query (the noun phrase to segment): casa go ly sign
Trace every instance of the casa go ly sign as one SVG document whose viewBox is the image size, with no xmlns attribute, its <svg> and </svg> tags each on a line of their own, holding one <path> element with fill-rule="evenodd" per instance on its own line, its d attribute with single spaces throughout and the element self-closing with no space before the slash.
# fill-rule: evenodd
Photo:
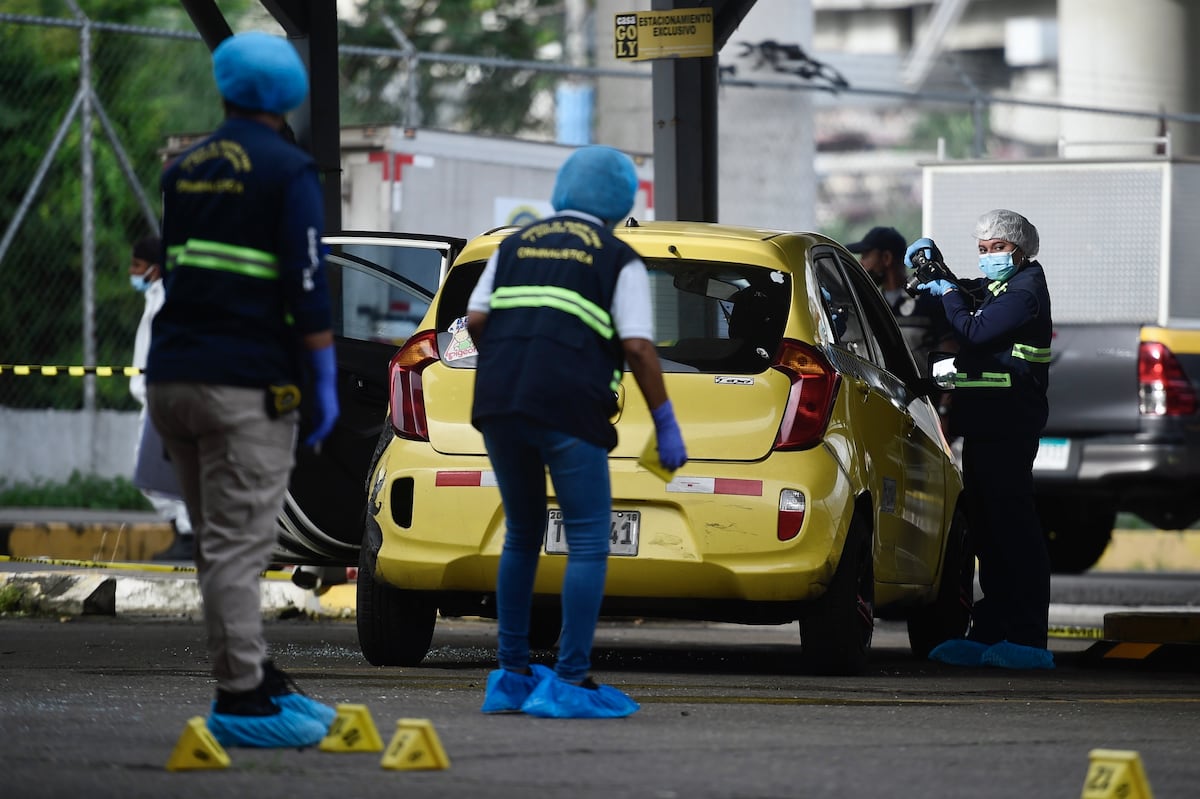
<svg viewBox="0 0 1200 799">
<path fill-rule="evenodd" d="M 617 59 L 637 61 L 672 58 L 708 57 L 713 56 L 713 11 L 696 8 L 667 11 L 628 12 L 615 15 L 615 54 Z"/>
</svg>

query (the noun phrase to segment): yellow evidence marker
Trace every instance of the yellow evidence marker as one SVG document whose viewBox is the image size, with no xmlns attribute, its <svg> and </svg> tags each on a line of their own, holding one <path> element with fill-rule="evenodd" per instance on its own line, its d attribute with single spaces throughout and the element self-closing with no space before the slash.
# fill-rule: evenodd
<svg viewBox="0 0 1200 799">
<path fill-rule="evenodd" d="M 337 714 L 326 736 L 319 745 L 319 750 L 327 752 L 377 752 L 383 750 L 383 743 L 367 707 L 361 704 L 338 704 Z"/>
<path fill-rule="evenodd" d="M 196 716 L 188 721 L 166 765 L 166 770 L 171 771 L 210 769 L 223 769 L 230 766 L 231 761 L 228 755 L 209 730 L 204 717 Z"/>
<path fill-rule="evenodd" d="M 397 729 L 381 760 L 381 767 L 386 769 L 401 770 L 436 770 L 449 768 L 449 760 L 430 721 L 426 719 L 400 719 L 397 723 Z"/>
<path fill-rule="evenodd" d="M 1149 786 L 1139 754 L 1135 751 L 1095 749 L 1089 753 L 1090 763 L 1082 794 L 1081 799 L 1153 799 L 1153 795 Z"/>
</svg>

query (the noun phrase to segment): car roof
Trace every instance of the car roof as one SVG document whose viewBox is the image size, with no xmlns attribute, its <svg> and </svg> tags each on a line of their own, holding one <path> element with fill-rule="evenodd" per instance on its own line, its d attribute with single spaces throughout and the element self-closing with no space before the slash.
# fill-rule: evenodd
<svg viewBox="0 0 1200 799">
<path fill-rule="evenodd" d="M 758 254 L 762 265 L 788 270 L 790 266 L 804 266 L 803 254 L 809 247 L 819 244 L 838 246 L 836 242 L 818 233 L 780 230 L 717 223 L 686 221 L 631 221 L 614 229 L 614 233 L 645 257 L 680 257 L 698 260 L 719 260 L 736 251 L 747 255 Z M 470 240 L 457 260 L 461 263 L 486 259 L 503 239 L 520 229 L 516 226 L 506 226 L 491 230 Z M 681 244 L 704 244 L 704 252 L 697 254 L 689 253 Z"/>
</svg>

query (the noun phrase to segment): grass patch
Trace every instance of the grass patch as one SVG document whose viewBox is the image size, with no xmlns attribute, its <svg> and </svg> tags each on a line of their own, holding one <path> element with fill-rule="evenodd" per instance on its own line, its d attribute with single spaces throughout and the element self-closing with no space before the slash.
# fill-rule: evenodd
<svg viewBox="0 0 1200 799">
<path fill-rule="evenodd" d="M 49 507 L 127 510 L 153 510 L 152 506 L 140 491 L 125 477 L 106 478 L 93 475 L 84 475 L 75 470 L 66 481 L 40 481 L 11 483 L 0 478 L 0 507 Z"/>
<path fill-rule="evenodd" d="M 17 586 L 10 583 L 6 583 L 0 586 L 0 614 L 6 614 L 15 612 L 19 610 L 21 601 L 23 597 L 23 591 Z"/>
</svg>

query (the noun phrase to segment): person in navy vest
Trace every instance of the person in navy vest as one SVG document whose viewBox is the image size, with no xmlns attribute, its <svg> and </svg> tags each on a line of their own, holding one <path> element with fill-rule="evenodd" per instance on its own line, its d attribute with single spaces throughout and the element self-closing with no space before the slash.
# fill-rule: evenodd
<svg viewBox="0 0 1200 799">
<path fill-rule="evenodd" d="M 974 604 L 968 637 L 944 642 L 930 652 L 931 659 L 955 665 L 1032 669 L 1054 668 L 1054 660 L 1047 648 L 1050 589 L 1050 562 L 1034 500 L 1032 468 L 1048 413 L 1047 392 L 1052 333 L 1051 307 L 1044 269 L 1035 259 L 1041 243 L 1036 228 L 1021 214 L 1000 208 L 981 215 L 975 228 L 982 278 L 958 281 L 938 280 L 917 287 L 940 298 L 959 346 L 950 380 L 954 396 L 953 426 L 963 438 L 963 473 L 969 534 L 978 562 L 982 598 Z M 939 263 L 943 258 L 932 240 L 924 237 L 910 245 L 904 257 L 908 266 L 918 250 Z"/>
<path fill-rule="evenodd" d="M 261 617 L 260 574 L 269 566 L 280 512 L 295 458 L 299 396 L 305 362 L 313 375 L 314 424 L 304 443 L 315 447 L 329 434 L 338 415 L 331 306 L 320 245 L 324 222 L 322 196 L 314 159 L 283 137 L 284 114 L 300 105 L 308 93 L 308 74 L 297 52 L 285 39 L 263 33 L 244 33 L 227 38 L 213 50 L 213 73 L 227 116 L 217 131 L 180 155 L 162 174 L 165 303 L 153 321 L 147 373 L 149 411 L 177 474 L 195 534 L 195 555 L 216 694 L 206 725 L 223 746 L 302 747 L 320 743 L 337 712 L 293 690 L 290 679 L 268 659 Z"/>
<path fill-rule="evenodd" d="M 486 713 L 519 711 L 542 717 L 577 718 L 626 717 L 639 705 L 614 687 L 595 684 L 589 676 L 591 651 L 604 588 L 610 539 L 611 497 L 607 456 L 618 441 L 611 419 L 617 412 L 616 394 L 626 361 L 653 416 L 661 465 L 673 471 L 688 461 L 685 446 L 667 395 L 655 346 L 647 269 L 637 253 L 610 232 L 632 209 L 637 186 L 636 171 L 629 157 L 610 147 L 590 146 L 575 151 L 560 168 L 550 202 L 557 214 L 526 226 L 505 239 L 485 267 L 468 303 L 468 329 L 479 351 L 471 422 L 482 432 L 503 501 L 507 528 L 497 576 L 498 668 L 490 674 L 482 710 Z M 562 629 L 555 670 L 530 663 L 529 622 L 534 581 L 547 518 L 546 469 L 562 511 L 569 555 L 562 590 Z"/>
</svg>

